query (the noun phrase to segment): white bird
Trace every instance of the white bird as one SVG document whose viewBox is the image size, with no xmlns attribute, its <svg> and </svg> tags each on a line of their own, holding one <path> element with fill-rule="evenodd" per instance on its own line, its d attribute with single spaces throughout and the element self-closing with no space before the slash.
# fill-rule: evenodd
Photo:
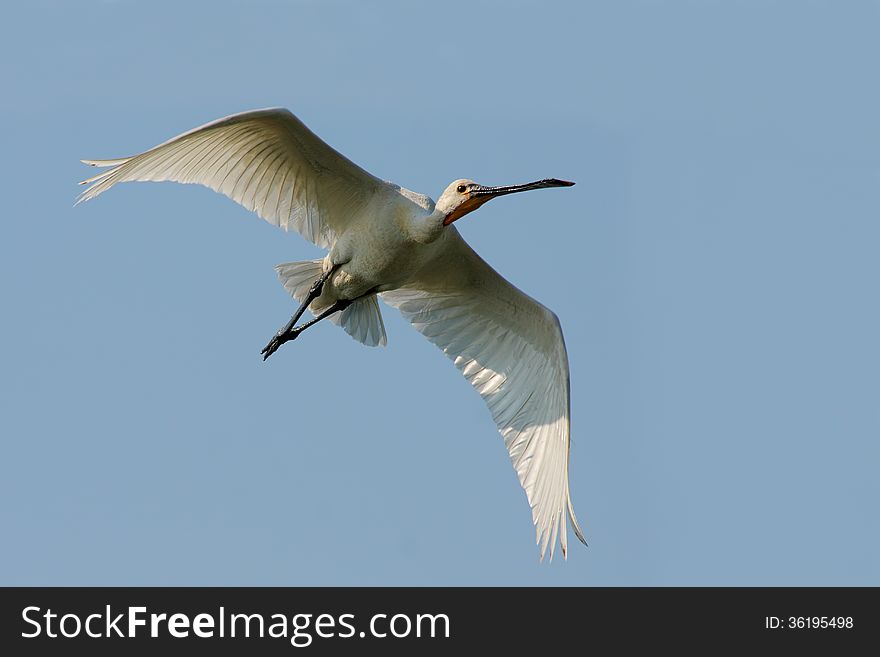
<svg viewBox="0 0 880 657">
<path fill-rule="evenodd" d="M 487 187 L 466 179 L 454 180 L 437 200 L 374 177 L 323 142 L 288 110 L 275 108 L 239 113 L 198 127 L 136 156 L 109 160 L 82 160 L 87 165 L 110 168 L 80 184 L 89 184 L 76 203 L 94 198 L 117 183 L 129 181 L 171 181 L 200 184 L 222 193 L 274 225 L 296 232 L 329 252 L 323 259 L 282 264 L 275 267 L 285 288 L 301 305 L 292 318 L 263 349 L 264 358 L 326 316 L 366 346 L 386 345 L 386 334 L 376 295 L 400 311 L 413 326 L 447 354 L 488 404 L 530 505 L 542 561 L 549 544 L 551 560 L 557 541 L 567 557 L 567 518 L 579 540 L 586 543 L 573 511 L 569 490 L 570 417 L 569 367 L 561 326 L 555 314 L 505 280 L 469 247 L 452 223 L 496 196 L 535 189 L 575 184 L 551 178 L 522 185 Z M 296 323 L 307 308 L 316 318 L 297 327 Z"/>
</svg>

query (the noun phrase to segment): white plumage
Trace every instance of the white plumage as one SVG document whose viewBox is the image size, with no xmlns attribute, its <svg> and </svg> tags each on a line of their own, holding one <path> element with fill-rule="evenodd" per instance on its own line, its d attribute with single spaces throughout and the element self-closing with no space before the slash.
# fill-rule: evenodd
<svg viewBox="0 0 880 657">
<path fill-rule="evenodd" d="M 241 113 L 206 124 L 134 157 L 109 160 L 83 160 L 88 165 L 110 168 L 82 183 L 89 185 L 76 202 L 92 199 L 117 183 L 129 181 L 171 181 L 204 185 L 224 194 L 278 227 L 295 231 L 330 253 L 322 260 L 286 263 L 275 268 L 289 293 L 317 316 L 326 315 L 359 341 L 370 346 L 387 344 L 377 295 L 404 315 L 418 331 L 445 352 L 485 400 L 499 429 L 531 508 L 542 560 L 549 545 L 551 558 L 557 543 L 567 555 L 567 521 L 581 541 L 585 541 L 574 514 L 569 492 L 570 414 L 568 362 L 560 324 L 555 314 L 502 278 L 468 246 L 452 223 L 496 196 L 533 189 L 574 184 L 552 179 L 505 187 L 486 187 L 464 179 L 451 183 L 437 201 L 372 176 L 327 145 L 287 110 L 277 108 Z M 296 338 L 304 327 L 292 328 L 301 310 L 264 350 L 266 358 L 286 341 Z"/>
</svg>

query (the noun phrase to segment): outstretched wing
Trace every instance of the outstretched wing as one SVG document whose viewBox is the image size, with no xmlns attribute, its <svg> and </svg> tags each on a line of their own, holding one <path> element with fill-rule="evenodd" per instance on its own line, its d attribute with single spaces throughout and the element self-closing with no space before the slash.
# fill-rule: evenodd
<svg viewBox="0 0 880 657">
<path fill-rule="evenodd" d="M 288 230 L 293 229 L 320 247 L 328 248 L 377 193 L 396 193 L 393 187 L 368 173 L 326 144 L 289 111 L 280 107 L 241 113 L 217 120 L 194 129 L 136 156 L 110 160 L 82 160 L 88 165 L 111 168 L 81 183 L 90 185 L 79 197 L 77 203 L 94 198 L 117 183 L 129 181 L 171 181 L 204 185 L 227 196 L 272 224 Z"/>
<path fill-rule="evenodd" d="M 568 477 L 570 434 L 569 368 L 561 327 L 555 314 L 502 278 L 467 245 L 453 226 L 448 228 L 437 256 L 406 287 L 380 294 L 385 301 L 400 310 L 413 326 L 448 355 L 486 402 L 502 436 L 514 468 L 531 507 L 542 560 L 549 543 L 551 558 L 558 538 L 564 557 L 567 552 L 567 516 L 578 539 L 585 542 L 570 500 Z"/>
</svg>

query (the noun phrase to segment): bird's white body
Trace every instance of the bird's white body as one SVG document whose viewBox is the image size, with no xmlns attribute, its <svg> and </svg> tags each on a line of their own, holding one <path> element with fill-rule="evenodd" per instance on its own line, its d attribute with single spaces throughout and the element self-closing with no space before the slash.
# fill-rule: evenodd
<svg viewBox="0 0 880 657">
<path fill-rule="evenodd" d="M 567 553 L 567 519 L 580 540 L 584 540 L 571 505 L 568 482 L 570 435 L 569 376 L 567 357 L 559 321 L 553 313 L 502 278 L 468 246 L 451 223 L 496 195 L 544 187 L 574 184 L 554 179 L 504 188 L 486 188 L 464 179 L 451 183 L 435 203 L 430 198 L 377 179 L 328 146 L 285 109 L 269 109 L 238 114 L 201 126 L 132 158 L 84 162 L 109 169 L 83 183 L 90 184 L 79 201 L 91 199 L 120 181 L 167 180 L 205 185 L 224 194 L 277 226 L 294 230 L 329 252 L 323 260 L 286 263 L 276 267 L 284 287 L 315 314 L 325 311 L 353 337 L 367 345 L 385 345 L 386 336 L 376 295 L 395 308 L 450 358 L 486 401 L 503 437 L 513 465 L 530 503 L 542 559 L 548 545 L 552 555 L 557 541 Z M 323 274 L 328 275 L 316 298 L 309 291 Z M 333 315 L 337 301 L 352 302 Z"/>
<path fill-rule="evenodd" d="M 429 198 L 398 187 L 398 194 L 378 197 L 357 216 L 352 218 L 351 224 L 338 238 L 325 259 L 324 271 L 334 266 L 339 268 L 329 280 L 330 288 L 324 290 L 319 307 L 339 298 L 354 300 L 371 291 L 382 292 L 398 288 L 406 283 L 434 256 L 438 249 L 436 242 L 442 231 L 436 230 L 429 234 L 431 219 L 435 219 L 434 224 L 441 227 L 442 217 L 434 217 L 434 202 Z"/>
</svg>

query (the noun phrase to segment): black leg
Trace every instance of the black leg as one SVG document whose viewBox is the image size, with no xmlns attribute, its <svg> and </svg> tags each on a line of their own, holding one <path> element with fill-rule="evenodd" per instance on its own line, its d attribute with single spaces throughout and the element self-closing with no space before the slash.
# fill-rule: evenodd
<svg viewBox="0 0 880 657">
<path fill-rule="evenodd" d="M 294 340 L 298 337 L 301 332 L 336 312 L 342 311 L 353 302 L 349 300 L 337 300 L 335 303 L 316 317 L 300 326 L 291 328 L 275 335 L 262 351 L 264 361 L 276 351 L 280 346 L 286 342 Z"/>
<path fill-rule="evenodd" d="M 310 288 L 305 299 L 286 325 L 277 334 L 282 335 L 291 331 L 310 304 L 313 301 L 321 295 L 324 284 L 333 273 L 334 269 L 332 268 L 321 275 Z"/>
<path fill-rule="evenodd" d="M 264 360 L 281 346 L 285 342 L 291 339 L 289 336 L 297 322 L 311 303 L 313 301 L 321 295 L 324 284 L 332 274 L 335 269 L 332 268 L 321 275 L 309 289 L 306 297 L 289 321 L 275 335 L 261 352 L 264 354 Z"/>
</svg>

